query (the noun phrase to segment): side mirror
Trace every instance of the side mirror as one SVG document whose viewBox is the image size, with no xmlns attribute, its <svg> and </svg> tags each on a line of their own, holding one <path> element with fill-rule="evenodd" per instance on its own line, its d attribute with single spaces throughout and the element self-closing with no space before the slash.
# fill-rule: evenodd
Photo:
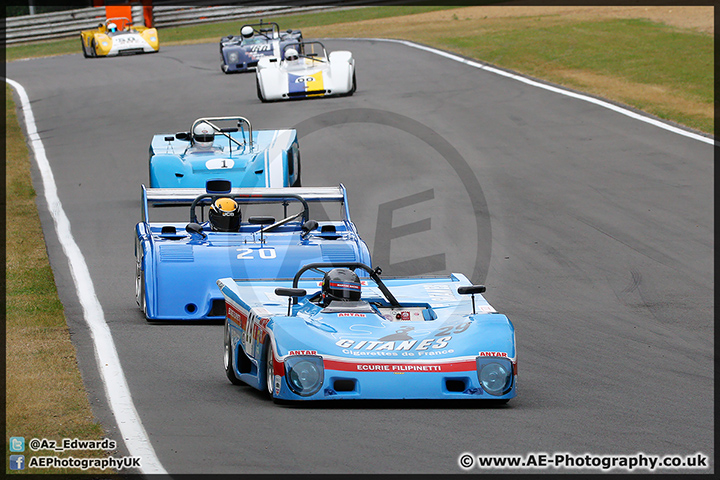
<svg viewBox="0 0 720 480">
<path fill-rule="evenodd" d="M 191 234 L 198 234 L 202 236 L 205 239 L 207 235 L 203 232 L 203 229 L 201 225 L 197 223 L 191 222 L 186 227 L 186 231 Z"/>
<path fill-rule="evenodd" d="M 307 293 L 305 289 L 295 288 L 289 288 L 279 287 L 275 289 L 275 294 L 281 296 L 286 296 L 290 297 L 288 303 L 288 311 L 287 316 L 291 316 L 291 306 L 293 303 L 297 303 L 297 298 L 303 296 Z"/>
<path fill-rule="evenodd" d="M 190 141 L 191 139 L 190 133 L 188 132 L 179 132 L 175 134 L 175 138 L 179 140 Z"/>
<path fill-rule="evenodd" d="M 267 225 L 275 223 L 275 218 L 268 216 L 252 216 L 248 218 L 248 223 L 258 225 Z M 260 244 L 264 243 L 263 229 L 261 227 L 260 232 Z"/>
<path fill-rule="evenodd" d="M 302 230 L 304 235 L 317 228 L 318 226 L 318 222 L 314 220 L 307 220 L 302 226 Z"/>
<path fill-rule="evenodd" d="M 473 310 L 473 314 L 476 314 L 475 299 L 475 294 L 481 294 L 486 291 L 486 287 L 483 285 L 473 285 L 469 286 L 462 286 L 457 288 L 458 294 L 465 295 L 469 294 L 471 295 Z"/>
<path fill-rule="evenodd" d="M 481 294 L 486 292 L 486 287 L 483 285 L 473 285 L 467 286 L 458 287 L 458 293 L 462 295 L 473 294 Z"/>
</svg>

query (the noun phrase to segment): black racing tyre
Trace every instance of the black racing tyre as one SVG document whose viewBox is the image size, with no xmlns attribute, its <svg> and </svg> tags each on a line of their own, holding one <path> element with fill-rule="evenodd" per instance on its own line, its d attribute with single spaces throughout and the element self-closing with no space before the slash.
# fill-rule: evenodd
<svg viewBox="0 0 720 480">
<path fill-rule="evenodd" d="M 141 269 L 140 262 L 139 259 L 136 263 L 136 302 L 147 319 L 147 308 L 145 294 L 146 287 L 145 284 L 144 273 Z"/>
<path fill-rule="evenodd" d="M 356 76 L 355 72 L 353 72 L 352 85 L 351 89 L 348 95 L 350 95 L 354 94 L 357 89 L 357 85 Z"/>
<path fill-rule="evenodd" d="M 223 357 L 226 376 L 233 385 L 240 385 L 244 383 L 235 375 L 234 368 L 234 358 L 229 328 L 226 321 L 224 328 L 224 352 Z"/>
<path fill-rule="evenodd" d="M 259 83 L 259 81 L 256 77 L 256 83 L 257 95 L 261 102 L 266 103 L 267 101 L 263 95 Z"/>
<path fill-rule="evenodd" d="M 81 34 L 80 41 L 81 39 L 81 44 L 83 55 L 85 58 L 89 58 L 90 57 L 87 52 L 82 35 Z"/>
<path fill-rule="evenodd" d="M 92 38 L 90 47 L 91 49 L 90 56 L 93 57 L 97 57 L 96 49 L 95 46 L 96 46 L 95 39 L 93 39 Z"/>
<path fill-rule="evenodd" d="M 265 390 L 269 397 L 273 399 L 274 387 L 274 358 L 272 346 L 272 343 L 268 337 L 266 342 L 265 351 Z"/>
</svg>

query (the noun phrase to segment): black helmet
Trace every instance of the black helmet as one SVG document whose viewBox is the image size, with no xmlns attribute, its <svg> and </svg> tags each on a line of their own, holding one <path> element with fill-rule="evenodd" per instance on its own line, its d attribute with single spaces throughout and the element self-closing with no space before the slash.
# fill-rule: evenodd
<svg viewBox="0 0 720 480">
<path fill-rule="evenodd" d="M 209 219 L 213 230 L 224 232 L 238 231 L 241 219 L 241 214 L 238 203 L 232 199 L 227 197 L 223 197 L 215 200 L 211 206 L 209 212 Z"/>
<path fill-rule="evenodd" d="M 329 271 L 325 274 L 322 284 L 322 291 L 323 301 L 326 305 L 331 300 L 359 301 L 361 297 L 361 284 L 358 275 L 354 272 L 346 268 L 337 268 Z"/>
</svg>

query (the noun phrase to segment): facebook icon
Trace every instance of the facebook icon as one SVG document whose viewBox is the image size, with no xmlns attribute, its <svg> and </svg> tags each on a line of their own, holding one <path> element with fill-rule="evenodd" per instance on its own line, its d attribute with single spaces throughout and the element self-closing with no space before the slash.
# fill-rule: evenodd
<svg viewBox="0 0 720 480">
<path fill-rule="evenodd" d="M 24 455 L 10 455 L 10 469 L 13 470 L 24 470 L 25 466 L 25 459 Z"/>
</svg>

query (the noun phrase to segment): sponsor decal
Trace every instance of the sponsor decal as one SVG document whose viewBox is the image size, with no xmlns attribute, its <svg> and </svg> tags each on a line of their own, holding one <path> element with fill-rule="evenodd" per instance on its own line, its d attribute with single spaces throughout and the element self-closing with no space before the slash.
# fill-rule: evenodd
<svg viewBox="0 0 720 480">
<path fill-rule="evenodd" d="M 381 363 L 342 361 L 328 359 L 324 359 L 324 366 L 326 370 L 336 370 L 354 372 L 382 372 L 399 374 L 406 373 L 428 373 L 451 372 L 472 371 L 476 371 L 476 365 L 474 360 L 470 360 L 450 361 L 442 363 Z"/>
<path fill-rule="evenodd" d="M 421 340 L 412 339 L 402 340 L 390 340 L 386 341 L 380 340 L 363 340 L 359 341 L 347 339 L 337 340 L 336 345 L 344 349 L 358 351 L 400 351 L 424 351 L 430 349 L 439 350 L 445 348 L 451 340 L 451 336 L 436 338 L 428 338 Z"/>
<path fill-rule="evenodd" d="M 457 302 L 456 298 L 451 289 L 449 285 L 439 284 L 427 284 L 422 286 L 423 287 L 432 303 L 444 303 Z"/>
<path fill-rule="evenodd" d="M 317 355 L 317 351 L 315 350 L 292 350 L 287 353 L 288 356 L 303 355 Z"/>
<path fill-rule="evenodd" d="M 355 283 L 351 283 L 343 282 L 342 283 L 336 282 L 330 282 L 330 287 L 333 288 L 337 288 L 350 289 L 360 291 L 361 288 L 359 284 Z"/>
<path fill-rule="evenodd" d="M 113 42 L 119 45 L 136 44 L 138 44 L 143 43 L 137 37 L 133 36 L 115 36 L 117 37 L 113 37 Z"/>
<path fill-rule="evenodd" d="M 227 317 L 236 324 L 241 326 L 244 330 L 246 324 L 247 318 L 247 314 L 237 309 L 228 303 L 226 303 L 227 307 Z"/>
<path fill-rule="evenodd" d="M 279 395 L 280 394 L 281 386 L 281 376 L 277 375 L 274 376 L 274 381 L 275 395 Z"/>
<path fill-rule="evenodd" d="M 256 44 L 249 47 L 252 52 L 269 51 L 271 50 L 271 46 L 268 44 Z"/>
<path fill-rule="evenodd" d="M 360 313 L 353 313 L 347 312 L 345 313 L 338 313 L 338 317 L 366 317 L 366 314 Z"/>
<path fill-rule="evenodd" d="M 507 358 L 508 356 L 506 352 L 502 352 L 484 351 L 480 351 L 479 354 L 480 357 L 505 357 Z"/>
</svg>

